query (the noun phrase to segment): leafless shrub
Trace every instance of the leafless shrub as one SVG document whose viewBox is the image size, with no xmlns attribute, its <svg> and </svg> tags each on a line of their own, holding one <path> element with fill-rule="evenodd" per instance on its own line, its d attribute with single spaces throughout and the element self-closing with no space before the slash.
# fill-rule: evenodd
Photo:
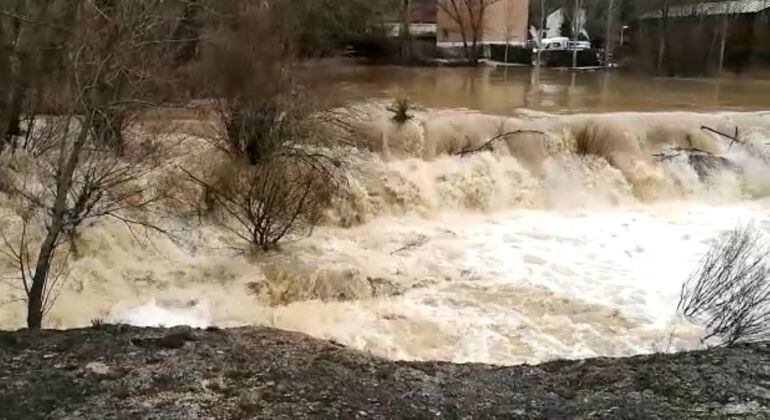
<svg viewBox="0 0 770 420">
<path fill-rule="evenodd" d="M 733 230 L 717 241 L 704 257 L 699 268 L 694 272 L 683 286 L 677 311 L 686 318 L 704 325 L 706 332 L 704 341 L 713 338 L 721 339 L 723 343 L 729 345 L 734 343 L 760 340 L 770 338 L 770 265 L 767 246 L 762 243 L 762 237 L 750 226 Z"/>
<path fill-rule="evenodd" d="M 11 151 L 21 149 L 34 156 L 44 155 L 56 147 L 56 132 L 62 130 L 62 125 L 70 123 L 67 118 L 58 118 L 54 115 L 47 118 L 30 113 L 24 116 L 24 131 L 22 136 L 13 137 Z"/>
<path fill-rule="evenodd" d="M 409 112 L 411 108 L 408 98 L 401 98 L 396 100 L 395 100 L 393 104 L 386 109 L 390 112 L 393 113 L 392 120 L 399 124 L 403 124 L 409 120 L 413 118 L 413 117 Z"/>
<path fill-rule="evenodd" d="M 106 320 L 104 318 L 98 317 L 97 318 L 93 318 L 90 323 L 92 329 L 99 330 L 103 329 L 107 324 Z"/>
<path fill-rule="evenodd" d="M 306 143 L 322 139 L 322 133 L 318 132 L 319 128 L 312 120 L 312 115 L 300 104 L 301 99 L 292 97 L 277 97 L 270 101 L 238 100 L 221 100 L 219 106 L 219 113 L 224 132 L 211 138 L 213 145 L 227 153 L 234 159 L 244 159 L 251 165 L 269 161 L 296 142 Z"/>
<path fill-rule="evenodd" d="M 268 162 L 254 165 L 230 163 L 231 169 L 226 172 L 220 172 L 219 177 L 206 180 L 187 172 L 191 180 L 204 188 L 216 222 L 242 240 L 265 251 L 275 248 L 280 240 L 287 236 L 309 234 L 320 220 L 342 182 L 341 172 L 331 159 L 300 152 L 296 154 L 272 159 Z"/>
<path fill-rule="evenodd" d="M 246 2 L 234 2 L 223 7 L 221 18 L 212 27 L 203 46 L 202 57 L 198 69 L 202 79 L 209 84 L 209 95 L 213 97 L 218 121 L 210 138 L 214 146 L 227 153 L 234 159 L 245 159 L 251 166 L 270 160 L 275 152 L 285 143 L 299 137 L 313 139 L 307 133 L 310 129 L 307 119 L 312 113 L 309 106 L 305 106 L 307 98 L 292 74 L 293 63 L 291 42 L 282 18 L 284 11 L 279 3 L 272 3 L 263 7 Z"/>
<path fill-rule="evenodd" d="M 286 14 L 292 10 L 288 3 L 277 2 L 261 5 L 245 2 L 222 5 L 218 22 L 213 23 L 202 47 L 202 56 L 198 72 L 208 84 L 218 120 L 207 140 L 227 157 L 228 161 L 208 172 L 183 169 L 191 181 L 203 190 L 202 199 L 207 215 L 245 242 L 263 250 L 274 248 L 284 237 L 307 234 L 318 223 L 344 179 L 344 165 L 339 140 L 345 135 L 347 116 L 344 111 L 323 107 L 320 100 L 296 77 L 292 26 L 287 24 Z"/>
</svg>

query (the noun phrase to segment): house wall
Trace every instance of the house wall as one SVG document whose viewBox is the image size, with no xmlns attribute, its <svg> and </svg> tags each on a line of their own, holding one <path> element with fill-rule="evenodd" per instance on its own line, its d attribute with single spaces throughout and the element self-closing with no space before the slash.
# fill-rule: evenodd
<svg viewBox="0 0 770 420">
<path fill-rule="evenodd" d="M 483 34 L 478 43 L 485 44 L 505 43 L 507 34 L 510 44 L 525 44 L 528 38 L 528 18 L 529 0 L 498 0 L 485 9 Z M 437 41 L 440 46 L 461 46 L 463 39 L 459 24 L 439 6 L 438 11 L 438 19 Z M 466 20 L 466 35 L 468 43 L 472 42 L 472 32 Z M 449 0 L 436 0 L 446 4 Z M 491 0 L 474 0 L 479 2 Z M 462 18 L 468 19 L 467 15 Z"/>
</svg>

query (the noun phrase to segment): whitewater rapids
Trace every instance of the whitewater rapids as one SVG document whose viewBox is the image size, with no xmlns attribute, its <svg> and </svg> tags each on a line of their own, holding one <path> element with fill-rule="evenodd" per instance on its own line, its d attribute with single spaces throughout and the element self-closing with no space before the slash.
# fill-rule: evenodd
<svg viewBox="0 0 770 420">
<path fill-rule="evenodd" d="M 414 118 L 400 127 L 390 122 L 383 107 L 372 106 L 361 126 L 362 147 L 351 153 L 350 189 L 312 236 L 287 243 L 279 254 L 255 255 L 233 254 L 226 232 L 209 224 L 193 225 L 189 219 L 168 222 L 184 241 L 164 237 L 138 238 L 123 225 L 106 219 L 88 227 L 80 234 L 71 277 L 46 323 L 53 328 L 87 326 L 94 317 L 137 325 L 237 326 L 258 324 L 299 331 L 395 359 L 518 364 L 564 357 L 617 356 L 701 347 L 701 330 L 675 315 L 680 288 L 717 234 L 748 222 L 770 235 L 770 173 L 767 165 L 770 147 L 770 114 L 616 114 L 597 116 L 554 116 L 529 114 L 510 119 L 461 111 L 416 111 Z M 680 148 L 696 149 L 727 158 L 735 167 L 716 167 L 705 175 L 697 171 Z M 23 327 L 23 306 L 11 302 L 0 307 L 0 328 Z M 525 133 L 495 144 L 487 151 L 460 156 L 501 132 L 536 130 L 545 134 Z M 740 126 L 742 144 L 700 130 L 702 124 L 728 133 Z M 7 281 L 0 291 L 4 296 L 20 296 Z"/>
</svg>

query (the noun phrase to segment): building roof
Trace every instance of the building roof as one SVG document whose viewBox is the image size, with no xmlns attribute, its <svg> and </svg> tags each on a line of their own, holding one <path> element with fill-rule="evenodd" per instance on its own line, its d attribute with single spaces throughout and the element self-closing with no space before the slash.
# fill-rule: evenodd
<svg viewBox="0 0 770 420">
<path fill-rule="evenodd" d="M 674 18 L 698 16 L 709 16 L 731 14 L 754 14 L 770 8 L 770 0 L 731 0 L 727 1 L 715 1 L 676 6 L 670 7 L 668 16 Z M 639 16 L 642 19 L 660 19 L 663 14 L 661 10 L 657 10 Z"/>
</svg>

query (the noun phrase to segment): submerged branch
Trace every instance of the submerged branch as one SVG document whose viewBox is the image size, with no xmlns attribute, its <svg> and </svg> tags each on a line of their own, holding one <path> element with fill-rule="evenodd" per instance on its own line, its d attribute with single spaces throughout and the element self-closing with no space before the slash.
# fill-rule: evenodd
<svg viewBox="0 0 770 420">
<path fill-rule="evenodd" d="M 536 130 L 516 130 L 510 132 L 504 133 L 496 136 L 492 138 L 480 146 L 476 148 L 466 148 L 455 154 L 459 156 L 463 157 L 467 155 L 483 151 L 487 151 L 491 150 L 491 146 L 495 141 L 507 138 L 509 136 L 520 134 L 539 134 L 545 136 L 544 132 Z"/>
<path fill-rule="evenodd" d="M 743 144 L 739 136 L 740 132 L 739 131 L 739 127 L 736 126 L 734 135 L 730 135 L 720 131 L 704 125 L 705 126 L 701 126 L 701 129 L 721 136 L 731 140 L 729 147 L 728 145 L 728 150 L 736 143 Z"/>
</svg>

